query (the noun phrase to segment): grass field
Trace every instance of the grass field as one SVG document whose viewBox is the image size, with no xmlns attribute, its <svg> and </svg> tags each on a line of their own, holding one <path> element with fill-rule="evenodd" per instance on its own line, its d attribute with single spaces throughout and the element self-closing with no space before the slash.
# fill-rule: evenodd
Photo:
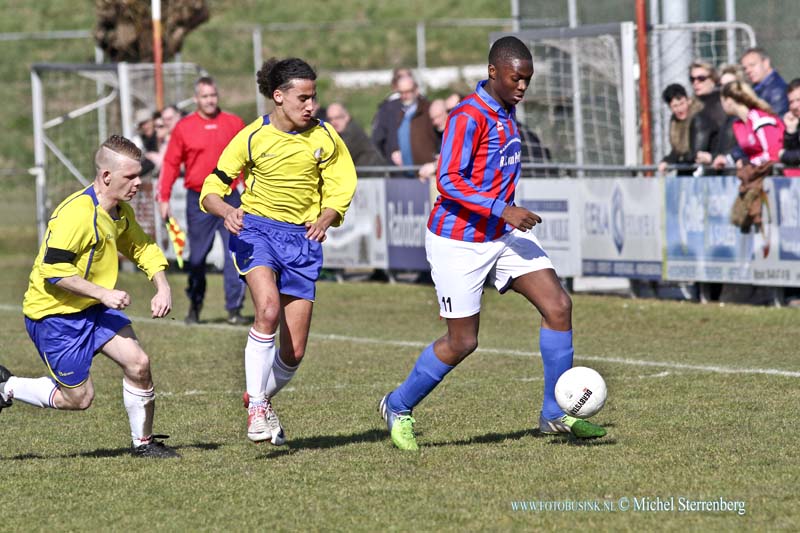
<svg viewBox="0 0 800 533">
<path fill-rule="evenodd" d="M 795 310 L 739 306 L 715 306 L 592 295 L 575 295 L 576 363 L 594 367 L 605 376 L 610 390 L 608 405 L 595 419 L 609 428 L 608 437 L 588 443 L 541 435 L 535 427 L 542 385 L 535 316 L 520 296 L 486 293 L 480 347 L 415 412 L 421 452 L 402 453 L 392 447 L 376 411 L 378 399 L 405 378 L 422 346 L 443 332 L 432 287 L 412 284 L 321 283 L 307 357 L 296 379 L 275 400 L 290 442 L 283 448 L 251 444 L 246 438 L 240 395 L 244 385 L 242 353 L 247 329 L 223 324 L 220 276 L 211 276 L 205 325 L 184 327 L 183 275 L 171 276 L 176 305 L 173 318 L 158 321 L 146 318 L 151 289 L 143 274 L 123 274 L 119 284 L 134 296 L 129 312 L 144 347 L 151 354 L 158 395 L 156 431 L 166 433 L 184 457 L 174 461 L 140 460 L 128 455 L 128 427 L 121 399 L 121 373 L 108 359 L 97 357 L 93 370 L 97 398 L 89 411 L 76 413 L 37 409 L 19 402 L 0 414 L 2 493 L 0 531 L 153 529 L 167 531 L 249 530 L 551 530 L 573 524 L 600 530 L 794 530 L 799 519 L 795 486 L 799 476 L 793 415 L 800 377 L 797 359 L 798 318 Z M 45 370 L 25 332 L 19 308 L 32 255 L 29 212 L 8 205 L 0 218 L 0 345 L 0 362 L 20 375 L 40 376 Z M 745 515 L 734 512 L 679 512 L 677 499 L 744 501 Z M 589 501 L 614 512 L 520 511 L 530 502 Z M 634 511 L 634 498 L 674 499 L 676 511 Z M 628 498 L 632 509 L 620 511 L 620 498 Z M 22 206 L 29 191 L 19 192 Z"/>
</svg>

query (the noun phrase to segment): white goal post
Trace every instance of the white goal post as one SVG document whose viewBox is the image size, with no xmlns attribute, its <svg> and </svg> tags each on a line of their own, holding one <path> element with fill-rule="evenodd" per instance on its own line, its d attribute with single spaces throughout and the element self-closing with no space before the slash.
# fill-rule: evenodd
<svg viewBox="0 0 800 533">
<path fill-rule="evenodd" d="M 490 43 L 505 35 L 513 35 L 524 41 L 533 52 L 535 75 L 526 98 L 518 108 L 520 122 L 540 136 L 545 146 L 549 148 L 554 162 L 579 165 L 617 165 L 634 166 L 642 164 L 639 93 L 638 87 L 639 67 L 636 51 L 636 25 L 632 22 L 524 30 L 516 32 L 497 32 L 490 34 Z M 694 59 L 702 59 L 716 66 L 737 62 L 743 50 L 756 45 L 755 35 L 750 25 L 734 22 L 661 24 L 648 28 L 650 108 L 653 119 L 652 134 L 654 161 L 660 160 L 668 142 L 669 108 L 661 103 L 661 93 L 667 84 L 679 81 L 691 92 L 688 82 L 688 66 Z"/>
<path fill-rule="evenodd" d="M 140 109 L 155 110 L 155 85 L 154 66 L 150 63 L 127 63 L 86 64 L 54 63 L 34 64 L 31 69 L 32 104 L 35 166 L 31 171 L 36 177 L 36 203 L 38 232 L 40 240 L 44 234 L 49 214 L 58 203 L 81 186 L 87 186 L 94 178 L 93 155 L 98 146 L 111 134 L 119 134 L 131 139 L 136 134 L 135 113 Z M 193 63 L 164 63 L 163 67 L 164 101 L 184 108 L 192 103 L 193 84 L 204 71 Z M 132 202 L 142 227 L 160 242 L 164 239 L 162 224 L 156 221 L 157 213 L 154 204 L 155 178 L 145 179 L 139 192 Z"/>
</svg>

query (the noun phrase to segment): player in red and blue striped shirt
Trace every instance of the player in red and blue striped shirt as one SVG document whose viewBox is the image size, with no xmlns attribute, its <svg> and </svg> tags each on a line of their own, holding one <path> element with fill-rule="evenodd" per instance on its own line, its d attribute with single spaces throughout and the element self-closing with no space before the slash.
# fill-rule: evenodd
<svg viewBox="0 0 800 533">
<path fill-rule="evenodd" d="M 520 169 L 521 143 L 513 107 L 508 111 L 486 91 L 488 79 L 479 83 L 474 93 L 464 99 L 449 115 L 444 135 L 437 173 L 440 194 L 429 218 L 428 227 L 434 234 L 453 239 L 471 242 L 488 242 L 496 239 L 513 229 L 501 219 L 505 208 L 512 204 Z M 523 88 L 518 93 L 519 98 L 525 93 Z"/>
<path fill-rule="evenodd" d="M 481 297 L 485 282 L 490 279 L 502 294 L 510 288 L 525 296 L 541 314 L 540 344 L 544 373 L 543 403 L 539 419 L 539 430 L 545 434 L 571 433 L 580 438 L 602 437 L 607 433 L 603 427 L 564 414 L 555 400 L 554 389 L 558 378 L 572 366 L 574 349 L 572 345 L 571 300 L 561 285 L 550 260 L 531 230 L 541 219 L 537 214 L 514 204 L 514 193 L 520 174 L 521 142 L 515 116 L 515 105 L 521 101 L 534 73 L 531 53 L 521 40 L 505 36 L 494 43 L 489 54 L 488 79 L 480 82 L 475 91 L 450 112 L 445 130 L 437 172 L 439 196 L 429 218 L 426 236 L 426 251 L 440 306 L 440 315 L 447 320 L 448 333 L 423 350 L 406 381 L 380 401 L 379 410 L 386 422 L 394 445 L 403 450 L 418 450 L 412 411 L 452 369 L 477 348 Z"/>
</svg>

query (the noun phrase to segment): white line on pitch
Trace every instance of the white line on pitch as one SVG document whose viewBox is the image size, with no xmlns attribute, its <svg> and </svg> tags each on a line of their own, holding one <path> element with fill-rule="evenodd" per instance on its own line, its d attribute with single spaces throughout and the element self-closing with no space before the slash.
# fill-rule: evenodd
<svg viewBox="0 0 800 533">
<path fill-rule="evenodd" d="M 795 371 L 767 368 L 743 368 L 712 365 L 697 365 L 665 361 L 656 361 L 603 356 L 581 355 L 575 355 L 576 360 L 584 361 L 621 364 L 630 366 L 653 367 L 706 372 L 724 374 L 750 374 L 800 378 L 800 371 Z M 389 340 L 332 334 L 311 333 L 309 338 L 317 340 L 338 341 L 362 344 L 374 344 L 407 347 L 421 349 L 430 344 L 425 342 L 397 340 Z M 134 324 L 161 325 L 167 325 L 175 327 L 182 327 L 222 329 L 233 331 L 246 331 L 242 326 L 234 326 L 226 324 L 206 324 L 187 326 L 180 320 L 154 320 L 150 317 L 129 316 Z M 526 351 L 479 347 L 476 352 L 518 357 L 539 357 L 541 353 Z M 0 310 L 21 312 L 21 307 L 5 304 L 0 304 Z"/>
<path fill-rule="evenodd" d="M 575 355 L 575 360 L 609 363 L 615 363 L 633 366 L 656 367 L 667 368 L 679 370 L 690 370 L 726 374 L 751 374 L 774 375 L 786 377 L 800 377 L 800 371 L 793 371 L 765 368 L 742 368 L 707 365 L 696 365 L 673 362 L 653 361 L 601 356 L 581 355 Z M 311 334 L 311 338 L 367 344 L 378 344 L 398 346 L 423 348 L 429 344 L 409 341 L 381 340 L 377 339 L 336 335 Z M 476 352 L 522 357 L 539 357 L 541 353 L 506 349 L 486 348 L 479 347 Z"/>
</svg>

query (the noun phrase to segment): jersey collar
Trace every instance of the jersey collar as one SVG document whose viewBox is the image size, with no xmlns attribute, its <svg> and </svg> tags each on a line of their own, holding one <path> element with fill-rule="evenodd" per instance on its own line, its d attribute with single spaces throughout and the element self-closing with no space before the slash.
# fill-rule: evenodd
<svg viewBox="0 0 800 533">
<path fill-rule="evenodd" d="M 93 184 L 88 186 L 84 193 L 85 194 L 87 195 L 92 199 L 94 206 L 98 206 L 99 202 L 94 189 L 94 185 Z"/>
<path fill-rule="evenodd" d="M 271 124 L 269 113 L 262 116 L 262 126 L 266 126 Z M 317 123 L 316 126 L 320 126 L 327 130 L 327 129 L 323 120 L 318 118 L 314 118 L 311 120 L 316 120 Z M 297 135 L 302 133 L 294 130 L 285 132 L 276 128 L 276 130 L 286 134 L 293 135 Z M 313 126 L 302 132 L 303 133 L 307 132 L 313 129 Z"/>
<path fill-rule="evenodd" d="M 475 92 L 484 103 L 500 116 L 515 116 L 515 107 L 512 106 L 511 110 L 509 112 L 491 96 L 484 88 L 488 81 L 489 80 L 483 80 L 478 82 Z"/>
</svg>

